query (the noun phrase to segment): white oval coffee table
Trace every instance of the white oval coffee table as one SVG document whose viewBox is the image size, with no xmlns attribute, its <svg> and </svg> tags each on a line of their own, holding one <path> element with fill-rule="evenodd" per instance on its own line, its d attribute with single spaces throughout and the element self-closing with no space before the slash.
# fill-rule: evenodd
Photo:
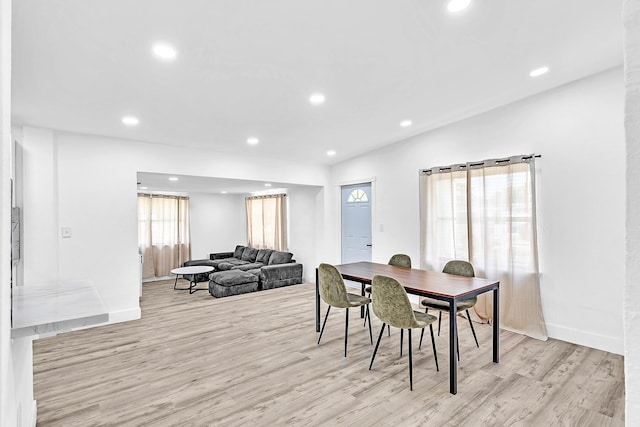
<svg viewBox="0 0 640 427">
<path fill-rule="evenodd" d="M 196 274 L 206 273 L 210 272 L 214 270 L 214 268 L 210 266 L 189 266 L 187 267 L 183 267 L 172 269 L 171 272 L 172 274 L 176 275 L 174 286 L 174 290 L 189 290 L 190 295 L 191 294 L 199 290 L 208 290 L 203 288 L 196 288 L 197 283 L 191 280 L 188 288 L 177 288 L 177 281 L 179 276 L 191 275 L 194 279 Z"/>
</svg>

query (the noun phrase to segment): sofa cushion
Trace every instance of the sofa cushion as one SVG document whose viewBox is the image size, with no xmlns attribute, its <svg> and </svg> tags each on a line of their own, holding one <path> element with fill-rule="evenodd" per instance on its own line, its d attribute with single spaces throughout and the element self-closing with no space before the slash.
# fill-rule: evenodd
<svg viewBox="0 0 640 427">
<path fill-rule="evenodd" d="M 265 264 L 265 266 L 268 262 L 273 250 L 269 249 L 260 249 L 257 254 L 255 262 L 260 262 Z"/>
<path fill-rule="evenodd" d="M 240 260 L 238 259 L 232 258 L 228 260 L 217 264 L 216 269 L 221 271 L 226 270 L 231 270 L 233 267 L 245 264 L 249 264 L 249 262 Z"/>
<path fill-rule="evenodd" d="M 288 263 L 292 260 L 293 254 L 288 252 L 278 251 L 273 251 L 269 259 L 268 265 L 283 264 Z"/>
<path fill-rule="evenodd" d="M 241 259 L 241 260 L 250 262 L 254 262 L 256 261 L 256 257 L 258 253 L 258 249 L 250 248 L 251 247 L 246 247 L 242 254 Z"/>
<path fill-rule="evenodd" d="M 211 266 L 212 266 L 217 270 L 219 269 L 219 265 L 222 263 L 227 263 L 231 261 L 237 261 L 237 259 L 235 258 L 222 258 L 224 259 L 219 259 L 211 260 Z"/>
<path fill-rule="evenodd" d="M 246 247 L 241 245 L 237 245 L 234 251 L 233 256 L 234 258 L 241 259 L 243 252 Z"/>
<path fill-rule="evenodd" d="M 249 263 L 237 265 L 235 265 L 230 269 L 233 270 L 237 270 L 246 271 L 255 269 L 259 269 L 265 265 L 265 264 L 255 262 L 257 263 Z"/>
</svg>

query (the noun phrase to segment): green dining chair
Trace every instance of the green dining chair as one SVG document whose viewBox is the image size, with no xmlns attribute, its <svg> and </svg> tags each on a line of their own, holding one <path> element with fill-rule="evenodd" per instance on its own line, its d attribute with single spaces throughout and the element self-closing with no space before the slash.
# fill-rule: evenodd
<svg viewBox="0 0 640 427">
<path fill-rule="evenodd" d="M 333 265 L 323 263 L 318 267 L 319 292 L 322 299 L 328 306 L 327 310 L 317 343 L 319 346 L 331 307 L 344 308 L 346 313 L 345 322 L 345 343 L 344 356 L 347 356 L 348 333 L 349 313 L 349 308 L 365 306 L 366 310 L 366 316 L 369 317 L 369 305 L 372 299 L 362 296 L 348 293 L 343 279 L 341 275 Z M 371 344 L 373 345 L 371 325 L 369 321 L 369 332 Z"/>
<path fill-rule="evenodd" d="M 403 267 L 407 268 L 411 268 L 411 259 L 409 255 L 403 254 L 394 254 L 388 262 L 388 265 Z M 370 298 L 371 295 L 371 286 L 366 286 L 365 291 Z M 367 317 L 365 315 L 365 325 L 367 321 Z M 390 334 L 390 326 L 388 329 L 389 336 Z"/>
<path fill-rule="evenodd" d="M 409 360 L 409 370 L 410 390 L 412 390 L 413 379 L 412 376 L 412 329 L 419 328 L 423 330 L 428 325 L 430 330 L 435 363 L 437 372 L 439 370 L 435 342 L 432 324 L 436 321 L 436 317 L 426 313 L 414 311 L 407 294 L 405 290 L 402 286 L 396 279 L 385 276 L 377 275 L 372 278 L 372 305 L 374 314 L 383 322 L 377 342 L 373 353 L 371 359 L 369 370 L 372 369 L 374 361 L 384 330 L 387 325 L 393 326 L 402 330 L 407 329 L 408 334 Z"/>
<path fill-rule="evenodd" d="M 473 266 L 467 261 L 454 260 L 447 262 L 443 269 L 443 273 L 451 274 L 460 276 L 471 277 L 475 277 Z M 425 313 L 427 313 L 429 309 L 434 309 L 439 311 L 438 324 L 438 336 L 440 335 L 442 312 L 449 312 L 449 303 L 444 301 L 437 300 L 429 298 L 423 298 L 420 303 L 425 309 Z M 469 310 L 477 303 L 477 297 L 473 297 L 457 303 L 456 314 L 465 311 L 476 345 L 479 349 L 479 345 L 473 324 L 470 317 Z M 458 349 L 458 360 L 459 358 L 459 347 Z"/>
</svg>

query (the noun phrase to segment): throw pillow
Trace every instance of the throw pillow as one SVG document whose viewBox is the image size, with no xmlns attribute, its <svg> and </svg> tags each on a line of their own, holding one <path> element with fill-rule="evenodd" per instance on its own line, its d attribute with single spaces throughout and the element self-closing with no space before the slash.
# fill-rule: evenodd
<svg viewBox="0 0 640 427">
<path fill-rule="evenodd" d="M 241 258 L 241 260 L 251 262 L 255 262 L 257 254 L 258 254 L 258 249 L 250 248 L 251 247 L 246 247 L 243 252 Z"/>
<path fill-rule="evenodd" d="M 269 259 L 273 251 L 274 250 L 268 249 L 260 249 L 256 257 L 256 262 L 260 262 L 266 265 L 269 261 Z"/>
<path fill-rule="evenodd" d="M 293 254 L 288 252 L 277 251 L 273 251 L 269 259 L 269 261 L 268 265 L 283 264 L 288 263 L 291 261 Z"/>
<path fill-rule="evenodd" d="M 239 259 L 241 259 L 243 252 L 246 247 L 241 245 L 237 245 L 234 252 L 233 257 Z"/>
</svg>

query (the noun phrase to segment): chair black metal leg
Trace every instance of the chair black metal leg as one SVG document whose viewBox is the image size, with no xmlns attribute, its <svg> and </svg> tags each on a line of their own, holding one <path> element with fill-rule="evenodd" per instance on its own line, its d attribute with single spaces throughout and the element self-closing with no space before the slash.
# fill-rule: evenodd
<svg viewBox="0 0 640 427">
<path fill-rule="evenodd" d="M 365 311 L 365 317 L 364 321 L 363 326 L 366 326 L 368 318 L 370 322 L 370 316 L 369 312 Z M 371 296 L 370 292 L 367 297 L 370 298 Z"/>
<path fill-rule="evenodd" d="M 412 377 L 412 329 L 408 329 L 408 333 L 409 353 L 409 367 L 410 387 L 411 392 L 412 390 L 412 382 L 413 384 Z"/>
<path fill-rule="evenodd" d="M 401 332 L 400 339 L 400 357 L 402 357 L 403 351 L 403 333 L 404 329 L 401 329 L 400 332 Z"/>
<path fill-rule="evenodd" d="M 366 313 L 365 317 L 369 318 L 369 332 L 371 345 L 373 345 L 372 334 L 372 330 L 370 316 L 369 304 L 367 304 L 366 307 Z"/>
<path fill-rule="evenodd" d="M 319 344 L 323 333 L 326 322 L 327 321 L 331 306 L 328 306 L 328 308 L 325 317 L 322 327 L 320 331 L 320 335 L 317 344 Z"/>
<path fill-rule="evenodd" d="M 388 335 L 390 338 L 390 325 L 387 325 Z"/>
<path fill-rule="evenodd" d="M 369 368 L 371 371 L 374 361 L 380 342 L 382 336 L 386 326 L 383 322 L 382 326 L 376 345 L 373 352 Z"/>
<path fill-rule="evenodd" d="M 439 312 L 438 327 L 438 336 L 440 336 L 441 325 L 442 311 Z"/>
<path fill-rule="evenodd" d="M 436 367 L 437 371 L 439 371 L 438 361 L 437 357 L 437 353 L 436 348 L 432 324 L 429 325 L 433 350 Z"/>
<path fill-rule="evenodd" d="M 347 357 L 347 353 L 348 333 L 348 329 L 349 315 L 348 308 L 345 309 L 346 314 L 345 321 L 345 348 L 344 357 Z"/>
<path fill-rule="evenodd" d="M 419 349 L 421 349 L 422 342 L 423 340 L 424 332 L 424 328 L 422 328 L 421 337 L 420 335 L 420 340 Z"/>
<path fill-rule="evenodd" d="M 479 348 L 479 345 L 474 328 L 471 320 L 470 315 L 468 310 L 466 310 L 467 319 L 468 319 L 476 344 L 477 348 Z"/>
<path fill-rule="evenodd" d="M 456 344 L 457 360 L 460 361 L 459 343 L 458 335 L 456 332 Z"/>
</svg>

